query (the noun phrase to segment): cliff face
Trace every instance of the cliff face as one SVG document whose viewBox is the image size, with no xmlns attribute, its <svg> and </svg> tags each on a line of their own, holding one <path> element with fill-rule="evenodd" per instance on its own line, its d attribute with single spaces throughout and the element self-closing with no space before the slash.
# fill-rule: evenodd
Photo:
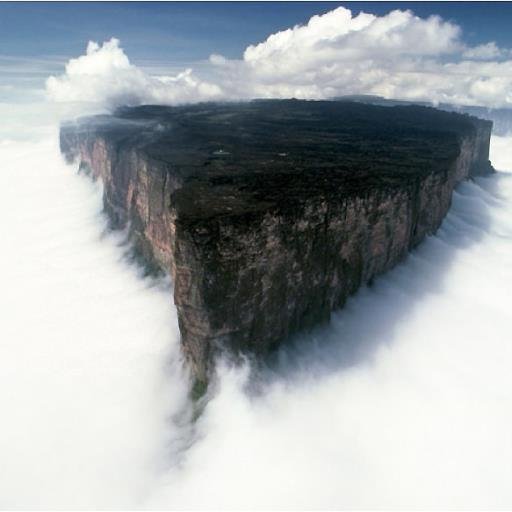
<svg viewBox="0 0 512 512">
<path fill-rule="evenodd" d="M 116 228 L 129 224 L 136 246 L 146 262 L 170 272 L 174 282 L 174 293 L 184 350 L 199 380 L 206 380 L 214 354 L 223 348 L 264 354 L 293 333 L 329 319 L 332 310 L 342 307 L 348 296 L 377 275 L 393 267 L 413 247 L 438 228 L 449 208 L 453 189 L 462 179 L 492 171 L 488 160 L 491 123 L 464 116 L 415 107 L 381 107 L 325 102 L 264 102 L 245 105 L 128 109 L 111 118 L 97 118 L 61 128 L 61 149 L 69 160 L 78 159 L 81 167 L 104 181 L 105 207 Z"/>
</svg>

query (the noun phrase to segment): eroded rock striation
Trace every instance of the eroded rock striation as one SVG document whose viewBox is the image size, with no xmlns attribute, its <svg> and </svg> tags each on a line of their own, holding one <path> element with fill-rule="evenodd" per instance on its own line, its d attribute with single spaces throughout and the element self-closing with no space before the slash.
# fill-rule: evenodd
<svg viewBox="0 0 512 512">
<path fill-rule="evenodd" d="M 61 150 L 69 161 L 78 161 L 81 168 L 104 181 L 104 206 L 115 228 L 129 225 L 137 249 L 148 264 L 172 274 L 183 349 L 199 381 L 207 380 L 215 353 L 220 349 L 265 354 L 295 332 L 328 320 L 332 310 L 342 307 L 348 296 L 377 275 L 391 268 L 426 236 L 435 232 L 449 209 L 453 189 L 461 180 L 490 172 L 489 146 L 492 123 L 467 116 L 419 106 L 384 107 L 350 102 L 279 100 L 231 104 L 203 104 L 181 107 L 147 106 L 121 109 L 113 115 L 87 118 L 61 126 Z"/>
</svg>

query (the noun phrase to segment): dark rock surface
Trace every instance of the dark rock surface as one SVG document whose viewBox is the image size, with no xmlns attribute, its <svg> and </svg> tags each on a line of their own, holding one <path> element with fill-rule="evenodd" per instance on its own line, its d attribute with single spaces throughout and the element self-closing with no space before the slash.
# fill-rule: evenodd
<svg viewBox="0 0 512 512">
<path fill-rule="evenodd" d="M 115 228 L 129 224 L 136 247 L 147 263 L 171 273 L 184 351 L 198 380 L 206 381 L 214 354 L 221 348 L 264 354 L 297 331 L 328 320 L 332 310 L 342 307 L 347 297 L 377 275 L 391 268 L 427 235 L 436 232 L 449 208 L 453 189 L 459 181 L 492 171 L 488 158 L 492 123 L 471 117 L 420 106 L 385 107 L 342 101 L 269 100 L 238 104 L 203 104 L 181 107 L 148 106 L 120 109 L 115 115 L 87 118 L 61 126 L 61 150 L 69 161 L 77 160 L 81 167 L 104 181 L 104 204 Z"/>
</svg>

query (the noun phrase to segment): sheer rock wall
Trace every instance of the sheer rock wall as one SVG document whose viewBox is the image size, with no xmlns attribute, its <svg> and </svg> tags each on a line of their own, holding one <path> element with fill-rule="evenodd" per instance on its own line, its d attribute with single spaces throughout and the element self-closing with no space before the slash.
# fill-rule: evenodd
<svg viewBox="0 0 512 512">
<path fill-rule="evenodd" d="M 279 158 L 271 173 L 236 174 L 213 159 L 215 170 L 188 173 L 158 152 L 149 150 L 137 126 L 111 128 L 88 121 L 64 126 L 61 130 L 61 150 L 69 161 L 78 161 L 81 168 L 103 181 L 105 208 L 114 226 L 120 228 L 129 224 L 135 245 L 146 262 L 171 274 L 184 352 L 198 380 L 206 382 L 216 351 L 227 348 L 236 353 L 248 351 L 263 355 L 294 333 L 329 320 L 331 311 L 341 308 L 350 294 L 403 259 L 407 252 L 439 227 L 450 206 L 453 189 L 462 180 L 492 171 L 488 160 L 491 123 L 459 115 L 462 120 L 443 156 L 429 167 L 429 159 L 422 160 L 420 171 L 378 174 L 379 169 L 356 179 L 353 170 L 340 181 L 339 172 L 332 168 L 301 169 L 299 173 L 279 170 Z M 151 120 L 153 133 L 160 125 Z"/>
</svg>

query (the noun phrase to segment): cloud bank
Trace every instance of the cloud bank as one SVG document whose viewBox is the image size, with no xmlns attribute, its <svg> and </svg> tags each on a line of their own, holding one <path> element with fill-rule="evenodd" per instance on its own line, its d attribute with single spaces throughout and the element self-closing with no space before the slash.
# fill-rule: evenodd
<svg viewBox="0 0 512 512">
<path fill-rule="evenodd" d="M 78 175 L 60 159 L 55 130 L 47 131 L 37 124 L 46 124 L 50 115 L 28 116 L 28 110 L 17 105 L 0 105 L 0 116 L 11 131 L 6 139 L 0 129 L 0 172 L 2 248 L 0 252 L 0 307 L 3 312 L 0 323 L 0 407 L 2 414 L 0 499 L 1 509 L 97 509 L 100 503 L 104 509 L 134 509 L 153 487 L 167 457 L 176 462 L 187 431 L 186 425 L 178 433 L 173 427 L 174 416 L 186 423 L 188 382 L 180 360 L 177 318 L 171 306 L 169 283 L 140 279 L 135 268 L 123 258 L 122 234 L 108 234 L 106 220 L 102 215 L 102 192 L 100 186 Z"/>
<path fill-rule="evenodd" d="M 85 55 L 70 60 L 63 75 L 50 77 L 47 81 L 47 95 L 55 101 L 94 101 L 110 107 L 125 104 L 131 105 L 147 103 L 175 104 L 212 100 L 237 100 L 257 97 L 323 99 L 346 94 L 373 94 L 389 98 L 499 107 L 512 104 L 512 62 L 510 50 L 498 47 L 493 41 L 473 47 L 465 45 L 460 27 L 437 16 L 421 18 L 408 11 L 395 10 L 381 17 L 363 12 L 356 15 L 346 8 L 340 7 L 321 15 L 313 16 L 308 23 L 272 34 L 264 41 L 246 48 L 241 59 L 228 59 L 221 55 L 211 55 L 207 64 L 198 72 L 191 67 L 174 76 L 152 76 L 131 63 L 116 38 L 99 45 L 90 41 Z"/>
<path fill-rule="evenodd" d="M 187 69 L 175 76 L 150 76 L 131 63 L 119 44 L 119 40 L 113 38 L 101 45 L 89 41 L 85 55 L 70 60 L 66 65 L 65 74 L 59 77 L 50 76 L 46 83 L 46 90 L 49 98 L 56 101 L 101 103 L 108 106 L 133 105 L 148 103 L 170 104 L 218 99 L 223 95 L 218 85 L 202 81 L 194 75 L 191 69 Z"/>
<path fill-rule="evenodd" d="M 262 375 L 264 393 L 247 393 L 247 369 L 221 368 L 219 386 L 201 416 L 192 423 L 186 375 L 182 374 L 177 320 L 168 289 L 140 277 L 122 258 L 121 236 L 104 233 L 101 190 L 60 161 L 55 134 L 40 137 L 37 125 L 44 116 L 28 117 L 23 109 L 0 105 L 0 117 L 10 125 L 9 141 L 0 136 L 0 213 L 4 244 L 0 256 L 0 308 L 0 409 L 2 413 L 0 500 L 3 509 L 286 510 L 395 509 L 509 509 L 512 504 L 510 427 L 512 423 L 512 358 L 509 287 L 512 277 L 512 174 L 506 172 L 462 184 L 455 193 L 453 206 L 440 230 L 417 248 L 403 263 L 354 296 L 325 329 L 306 336 L 294 346 L 283 349 L 277 368 Z M 492 162 L 500 169 L 512 169 L 512 138 L 493 137 Z M 27 126 L 35 136 L 26 140 Z"/>
</svg>

